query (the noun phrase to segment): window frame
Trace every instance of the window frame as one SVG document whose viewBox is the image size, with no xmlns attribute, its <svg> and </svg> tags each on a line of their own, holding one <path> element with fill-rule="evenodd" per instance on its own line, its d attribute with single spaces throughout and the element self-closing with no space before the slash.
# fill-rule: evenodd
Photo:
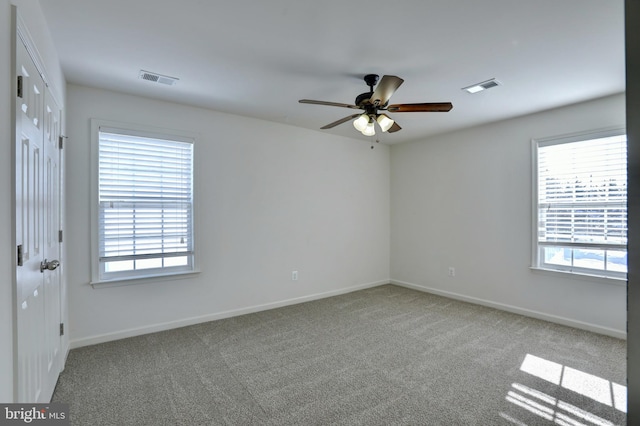
<svg viewBox="0 0 640 426">
<path fill-rule="evenodd" d="M 538 162 L 540 145 L 548 146 L 617 136 L 626 135 L 626 127 L 621 125 L 594 130 L 541 138 L 531 139 L 532 167 L 532 188 L 531 255 L 531 269 L 548 273 L 606 283 L 625 284 L 627 280 L 627 272 L 621 272 L 583 268 L 576 266 L 564 266 L 545 262 L 542 256 L 542 247 L 555 246 L 551 244 L 540 244 L 538 239 L 539 223 L 539 207 Z M 574 248 L 597 249 L 593 246 L 583 247 L 578 243 L 556 244 L 558 248 Z M 613 247 L 602 250 L 617 250 L 612 244 Z M 623 249 L 627 251 L 626 244 Z"/>
<path fill-rule="evenodd" d="M 177 279 L 186 276 L 199 273 L 198 264 L 199 243 L 197 238 L 198 220 L 198 181 L 197 176 L 198 164 L 197 145 L 198 135 L 190 132 L 149 126 L 98 119 L 91 119 L 91 189 L 90 193 L 91 211 L 91 279 L 90 284 L 95 288 L 124 285 L 154 281 L 163 281 L 169 279 Z M 190 265 L 182 267 L 144 269 L 109 273 L 109 277 L 103 277 L 100 259 L 100 250 L 99 219 L 100 215 L 99 196 L 99 135 L 101 131 L 119 133 L 127 135 L 170 140 L 192 144 L 192 225 L 193 251 L 191 258 Z"/>
</svg>

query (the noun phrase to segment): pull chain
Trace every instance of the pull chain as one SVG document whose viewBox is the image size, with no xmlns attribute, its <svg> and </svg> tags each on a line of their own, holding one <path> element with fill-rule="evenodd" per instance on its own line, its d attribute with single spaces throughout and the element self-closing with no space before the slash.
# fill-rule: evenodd
<svg viewBox="0 0 640 426">
<path fill-rule="evenodd" d="M 379 139 L 380 138 L 376 137 L 376 141 L 374 142 L 379 143 Z M 374 149 L 374 145 L 372 142 L 371 149 Z"/>
</svg>

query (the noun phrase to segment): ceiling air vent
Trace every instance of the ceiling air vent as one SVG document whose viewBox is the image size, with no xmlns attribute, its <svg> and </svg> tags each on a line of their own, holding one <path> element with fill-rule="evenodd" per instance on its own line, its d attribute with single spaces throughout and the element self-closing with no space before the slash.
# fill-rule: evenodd
<svg viewBox="0 0 640 426">
<path fill-rule="evenodd" d="M 464 90 L 470 93 L 475 93 L 491 88 L 501 85 L 500 84 L 496 79 L 491 79 L 486 81 L 469 86 L 462 88 L 462 90 Z"/>
<path fill-rule="evenodd" d="M 143 70 L 141 70 L 139 74 L 139 78 L 147 81 L 159 83 L 172 86 L 176 84 L 179 79 L 174 77 L 167 76 Z"/>
</svg>

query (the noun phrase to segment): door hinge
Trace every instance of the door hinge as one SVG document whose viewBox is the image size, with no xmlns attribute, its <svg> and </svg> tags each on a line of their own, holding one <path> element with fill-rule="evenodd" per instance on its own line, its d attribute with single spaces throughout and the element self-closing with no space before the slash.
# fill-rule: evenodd
<svg viewBox="0 0 640 426">
<path fill-rule="evenodd" d="M 20 98 L 24 97 L 23 96 L 23 78 L 22 76 L 18 76 L 17 79 L 17 96 Z"/>
<path fill-rule="evenodd" d="M 22 245 L 18 245 L 17 248 L 17 262 L 18 266 L 23 266 L 23 247 Z"/>
<path fill-rule="evenodd" d="M 59 230 L 59 243 L 62 243 L 63 241 L 63 231 L 61 230 Z"/>
<path fill-rule="evenodd" d="M 64 323 L 60 323 L 60 336 L 63 336 L 64 334 Z"/>
<path fill-rule="evenodd" d="M 62 136 L 59 136 L 59 149 L 63 149 L 63 141 L 65 137 L 65 136 L 60 135 Z"/>
</svg>

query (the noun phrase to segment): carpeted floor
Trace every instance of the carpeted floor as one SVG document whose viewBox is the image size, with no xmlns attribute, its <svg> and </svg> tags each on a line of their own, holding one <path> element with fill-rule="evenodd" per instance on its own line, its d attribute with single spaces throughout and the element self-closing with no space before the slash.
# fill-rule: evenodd
<svg viewBox="0 0 640 426">
<path fill-rule="evenodd" d="M 626 341 L 620 340 L 391 285 L 385 285 L 358 292 L 253 314 L 72 350 L 52 401 L 69 403 L 72 425 L 522 425 L 622 425 L 626 423 Z"/>
</svg>

